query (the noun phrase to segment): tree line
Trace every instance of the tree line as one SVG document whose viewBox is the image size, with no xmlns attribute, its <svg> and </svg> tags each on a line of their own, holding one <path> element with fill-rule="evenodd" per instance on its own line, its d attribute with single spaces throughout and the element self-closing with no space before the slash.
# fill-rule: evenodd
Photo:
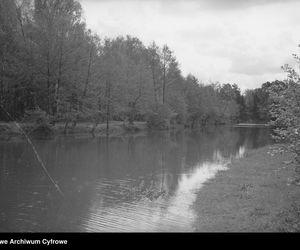
<svg viewBox="0 0 300 250">
<path fill-rule="evenodd" d="M 101 38 L 87 29 L 82 13 L 82 8 L 79 2 L 74 0 L 1 0 L 0 5 L 0 120 L 9 120 L 4 110 L 10 113 L 13 118 L 21 121 L 33 113 L 43 114 L 55 122 L 64 121 L 67 127 L 70 122 L 75 126 L 78 121 L 92 121 L 96 125 L 105 121 L 108 127 L 110 120 L 120 120 L 132 125 L 134 121 L 146 121 L 150 128 L 168 128 L 175 124 L 191 127 L 247 121 L 267 122 L 270 118 L 270 112 L 266 104 L 269 100 L 268 83 L 255 90 L 247 90 L 243 96 L 237 84 L 224 84 L 216 83 L 204 84 L 191 74 L 183 76 L 174 52 L 166 45 L 160 47 L 154 42 L 146 46 L 136 37 Z"/>
<path fill-rule="evenodd" d="M 293 154 L 297 163 L 300 164 L 300 76 L 299 67 L 297 70 L 286 63 L 281 69 L 288 74 L 286 80 L 269 82 L 264 83 L 261 87 L 253 90 L 247 90 L 245 94 L 245 98 L 247 109 L 246 115 L 250 118 L 254 120 L 266 121 L 272 127 L 272 136 L 276 142 L 282 142 L 281 146 Z M 296 54 L 292 54 L 298 66 L 300 65 L 300 57 Z"/>
</svg>

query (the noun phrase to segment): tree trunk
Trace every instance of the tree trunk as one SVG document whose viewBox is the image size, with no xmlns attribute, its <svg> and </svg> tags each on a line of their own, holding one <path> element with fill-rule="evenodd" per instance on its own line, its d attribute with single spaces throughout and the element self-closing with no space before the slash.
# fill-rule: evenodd
<svg viewBox="0 0 300 250">
<path fill-rule="evenodd" d="M 163 91 L 162 96 L 163 94 L 162 99 L 162 103 L 165 104 L 165 94 L 166 80 L 166 67 L 165 60 L 164 58 L 163 73 Z"/>
<path fill-rule="evenodd" d="M 58 78 L 55 87 L 55 101 L 54 114 L 60 113 L 59 112 L 59 90 L 61 83 L 62 70 L 62 66 L 63 48 L 63 37 L 61 39 L 60 53 L 59 57 L 58 74 Z M 63 36 L 63 34 L 61 35 Z"/>
<path fill-rule="evenodd" d="M 156 105 L 158 102 L 157 93 L 157 89 L 155 77 L 155 66 L 153 61 L 151 66 L 152 76 L 153 83 L 154 95 L 154 99 Z"/>
<path fill-rule="evenodd" d="M 48 50 L 47 59 L 47 110 L 49 115 L 51 111 L 51 93 L 50 86 L 51 88 L 50 83 L 50 53 Z"/>
<path fill-rule="evenodd" d="M 22 20 L 22 15 L 21 10 L 22 12 L 21 8 L 17 8 L 17 5 L 16 7 L 17 18 L 18 20 L 20 25 L 22 36 L 25 46 L 26 50 L 27 48 L 27 42 L 25 36 L 24 28 Z"/>
<path fill-rule="evenodd" d="M 72 127 L 73 130 L 76 126 L 77 124 L 77 118 L 76 116 L 73 120 Z"/>
<path fill-rule="evenodd" d="M 92 48 L 92 44 L 91 46 L 89 55 L 89 59 L 87 72 L 87 76 L 85 84 L 84 92 L 83 93 L 83 97 L 87 96 L 86 95 L 87 89 L 89 82 L 90 76 L 90 72 L 92 57 L 92 50 L 93 52 Z"/>
<path fill-rule="evenodd" d="M 99 123 L 99 121 L 97 120 L 94 125 L 91 131 L 91 133 L 94 135 L 92 136 L 96 135 L 94 133 Z"/>
<path fill-rule="evenodd" d="M 129 120 L 128 118 L 129 125 L 133 125 L 134 123 L 135 109 L 135 105 L 133 102 L 131 105 L 131 109 L 129 113 L 129 118 L 128 116 Z"/>
<path fill-rule="evenodd" d="M 69 120 L 67 120 L 65 124 L 64 130 L 64 134 L 68 133 L 67 132 L 68 124 L 69 124 Z"/>
<path fill-rule="evenodd" d="M 107 80 L 106 83 L 106 134 L 109 135 L 109 126 L 110 110 L 110 105 L 111 85 L 110 87 L 111 83 L 110 80 Z"/>
<path fill-rule="evenodd" d="M 0 87 L 0 105 L 3 106 L 4 102 L 4 69 L 5 71 L 4 62 L 4 53 L 3 51 L 3 56 L 1 62 L 1 69 L 2 73 L 1 71 Z"/>
</svg>

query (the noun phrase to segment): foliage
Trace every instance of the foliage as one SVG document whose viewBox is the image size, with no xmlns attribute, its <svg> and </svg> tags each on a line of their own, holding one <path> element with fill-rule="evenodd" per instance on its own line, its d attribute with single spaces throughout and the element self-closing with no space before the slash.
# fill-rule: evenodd
<svg viewBox="0 0 300 250">
<path fill-rule="evenodd" d="M 25 113 L 24 117 L 22 122 L 28 123 L 32 123 L 34 125 L 26 132 L 32 136 L 40 138 L 47 138 L 52 137 L 54 133 L 50 124 L 52 122 L 53 118 L 50 116 L 44 111 L 39 108 L 35 108 L 37 109 L 30 110 L 26 110 Z"/>
<path fill-rule="evenodd" d="M 274 137 L 277 141 L 281 141 L 288 142 L 288 149 L 295 153 L 296 159 L 300 164 L 300 82 L 299 73 L 288 65 L 286 65 L 282 68 L 288 73 L 288 80 L 284 82 L 279 85 L 274 84 L 269 86 L 268 89 L 272 102 L 270 106 L 271 120 L 270 124 L 274 127 Z M 299 64 L 299 59 L 295 54 L 294 56 Z"/>
<path fill-rule="evenodd" d="M 174 53 L 167 45 L 158 46 L 154 41 L 147 47 L 137 38 L 131 36 L 101 39 L 86 28 L 79 1 L 73 0 L 1 0 L 0 5 L 0 105 L 16 119 L 21 120 L 26 114 L 26 110 L 34 110 L 38 107 L 46 112 L 51 119 L 57 121 L 68 123 L 73 122 L 73 128 L 78 121 L 93 121 L 96 127 L 99 122 L 106 122 L 108 128 L 110 119 L 122 120 L 132 125 L 136 119 L 147 120 L 150 127 L 169 128 L 169 123 L 174 122 L 194 127 L 210 124 L 229 123 L 236 122 L 243 119 L 244 109 L 244 100 L 238 87 L 234 84 L 226 84 L 212 83 L 204 86 L 193 75 L 183 76 Z M 0 119 L 4 120 L 7 116 L 0 112 Z"/>
<path fill-rule="evenodd" d="M 39 108 L 35 108 L 37 109 L 27 110 L 25 110 L 24 118 L 23 118 L 22 122 L 29 123 L 42 124 L 46 124 L 50 122 L 51 117 L 44 111 Z"/>
<path fill-rule="evenodd" d="M 270 114 L 269 109 L 270 101 L 269 92 L 268 90 L 270 86 L 279 86 L 283 83 L 282 82 L 277 80 L 273 82 L 267 82 L 263 84 L 261 88 L 257 88 L 252 90 L 246 90 L 245 95 L 245 115 L 246 120 L 254 122 L 261 122 L 265 123 L 269 121 L 270 119 Z"/>
<path fill-rule="evenodd" d="M 152 109 L 151 110 L 147 115 L 146 122 L 147 120 L 147 127 L 151 129 L 160 129 L 158 130 L 168 129 L 170 125 L 169 122 L 172 115 L 172 113 L 170 109 L 165 105 L 153 105 Z"/>
</svg>

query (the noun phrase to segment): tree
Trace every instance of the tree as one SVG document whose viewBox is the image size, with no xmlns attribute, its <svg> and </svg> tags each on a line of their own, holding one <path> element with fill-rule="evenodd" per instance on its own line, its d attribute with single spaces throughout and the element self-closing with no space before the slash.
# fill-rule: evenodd
<svg viewBox="0 0 300 250">
<path fill-rule="evenodd" d="M 160 127 L 168 128 L 171 124 L 191 125 L 192 127 L 203 126 L 209 123 L 215 124 L 227 122 L 235 122 L 243 107 L 243 99 L 237 86 L 229 84 L 215 84 L 203 85 L 193 76 L 183 76 L 173 51 L 166 45 L 160 47 L 154 42 L 147 47 L 137 38 L 129 36 L 102 40 L 96 35 L 87 29 L 82 17 L 82 9 L 78 0 L 1 0 L 0 8 L 0 103 L 3 108 L 12 114 L 14 119 L 23 119 L 28 113 L 45 114 L 51 121 L 64 122 L 66 133 L 72 121 L 71 129 L 75 127 L 78 121 L 93 121 L 92 133 L 96 128 L 99 122 L 106 122 L 108 133 L 111 119 L 123 121 L 125 125 L 132 125 L 136 119 L 151 122 L 149 116 Z M 1 119 L 5 118 L 6 114 L 0 114 Z"/>
<path fill-rule="evenodd" d="M 161 55 L 162 67 L 162 104 L 165 104 L 166 94 L 167 75 L 168 74 L 170 69 L 171 63 L 175 61 L 175 58 L 173 58 L 172 53 L 167 45 L 164 45 L 162 49 Z"/>
<path fill-rule="evenodd" d="M 159 47 L 153 42 L 148 48 L 148 59 L 151 71 L 152 77 L 153 88 L 154 100 L 155 104 L 158 104 L 159 102 L 160 96 L 159 92 L 161 88 L 160 78 L 161 72 L 160 56 Z"/>
<path fill-rule="evenodd" d="M 239 108 L 237 102 L 237 101 L 239 90 L 236 86 L 229 84 L 222 84 L 224 85 L 218 87 L 219 101 L 219 105 L 222 115 L 223 113 L 224 120 L 235 121 L 236 121 L 239 115 Z"/>
<path fill-rule="evenodd" d="M 269 99 L 268 86 L 273 85 L 271 84 L 276 84 L 276 81 L 273 83 L 268 82 L 263 84 L 261 88 L 257 88 L 252 90 L 246 90 L 245 95 L 245 109 L 247 117 L 247 119 L 256 122 L 268 122 L 270 119 L 269 110 L 268 105 L 269 107 Z"/>
<path fill-rule="evenodd" d="M 284 71 L 288 74 L 288 79 L 280 84 L 273 84 L 267 87 L 272 101 L 270 106 L 271 120 L 270 124 L 274 127 L 274 138 L 278 141 L 288 142 L 288 149 L 295 154 L 295 158 L 300 164 L 300 77 L 299 73 L 294 69 L 288 65 L 282 67 Z M 300 60 L 297 55 L 293 55 L 298 64 Z"/>
</svg>

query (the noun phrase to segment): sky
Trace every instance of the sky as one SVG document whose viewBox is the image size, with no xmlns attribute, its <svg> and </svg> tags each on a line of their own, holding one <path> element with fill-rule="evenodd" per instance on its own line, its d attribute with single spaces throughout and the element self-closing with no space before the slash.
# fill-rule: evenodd
<svg viewBox="0 0 300 250">
<path fill-rule="evenodd" d="M 112 38 L 122 35 L 130 35 L 138 38 L 147 46 L 154 40 L 159 46 L 167 44 L 174 53 L 179 63 L 184 76 L 190 73 L 194 75 L 203 83 L 216 82 L 238 84 L 242 90 L 260 87 L 263 82 L 286 79 L 286 75 L 281 68 L 284 64 L 296 65 L 292 53 L 299 53 L 300 35 L 300 0 L 80 0 L 82 5 L 87 26 L 101 37 L 108 37 Z"/>
</svg>

